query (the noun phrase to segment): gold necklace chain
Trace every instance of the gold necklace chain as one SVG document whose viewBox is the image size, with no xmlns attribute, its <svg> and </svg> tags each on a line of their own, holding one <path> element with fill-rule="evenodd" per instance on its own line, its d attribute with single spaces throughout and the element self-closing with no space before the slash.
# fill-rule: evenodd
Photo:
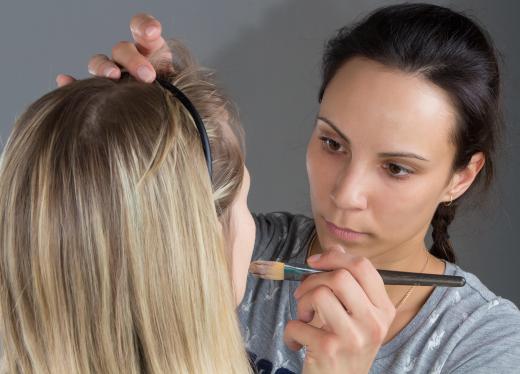
<svg viewBox="0 0 520 374">
<path fill-rule="evenodd" d="M 395 306 L 396 310 L 405 302 L 413 291 L 415 289 L 416 285 L 412 285 L 407 291 L 406 293 L 401 299 Z M 425 270 L 428 264 L 430 257 L 428 253 L 427 255 L 427 259 L 420 273 L 423 273 Z"/>
</svg>

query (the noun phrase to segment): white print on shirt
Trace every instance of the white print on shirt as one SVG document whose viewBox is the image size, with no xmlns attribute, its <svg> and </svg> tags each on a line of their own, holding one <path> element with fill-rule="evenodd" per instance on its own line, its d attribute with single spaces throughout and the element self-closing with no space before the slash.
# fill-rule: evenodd
<svg viewBox="0 0 520 374">
<path fill-rule="evenodd" d="M 430 374 L 440 374 L 442 370 L 442 365 L 438 363 L 439 364 L 436 364 L 432 371 L 431 370 Z"/>
<path fill-rule="evenodd" d="M 257 335 L 253 334 L 252 336 L 249 327 L 245 326 L 244 327 L 244 338 L 246 349 L 251 350 L 252 348 L 252 346 L 251 341 L 257 337 Z"/>
<path fill-rule="evenodd" d="M 288 367 L 290 360 L 285 360 L 284 362 L 284 357 L 283 353 L 279 350 L 277 350 L 277 359 L 274 363 L 274 368 L 279 368 Z"/>
<path fill-rule="evenodd" d="M 463 324 L 468 317 L 470 315 L 466 312 L 462 312 L 460 324 L 459 322 L 459 326 Z"/>
<path fill-rule="evenodd" d="M 434 310 L 431 314 L 429 318 L 428 319 L 428 325 L 431 327 L 436 322 L 440 315 L 440 312 Z"/>
<path fill-rule="evenodd" d="M 405 363 L 404 367 L 404 371 L 406 372 L 410 372 L 414 369 L 416 362 L 417 358 L 413 358 L 413 359 L 409 356 L 408 356 Z"/>
<path fill-rule="evenodd" d="M 280 289 L 280 287 L 276 287 L 271 293 L 266 293 L 264 299 L 264 300 L 269 301 L 273 300 L 273 299 L 276 294 Z"/>
<path fill-rule="evenodd" d="M 458 303 L 459 301 L 460 303 L 461 297 L 459 291 L 455 291 L 454 295 L 453 304 L 454 305 Z"/>
<path fill-rule="evenodd" d="M 437 331 L 434 332 L 428 341 L 427 348 L 429 350 L 439 347 L 441 340 L 446 331 L 442 330 L 439 334 Z"/>
<path fill-rule="evenodd" d="M 277 325 L 275 330 L 274 333 L 273 340 L 283 340 L 284 329 L 285 323 L 284 321 L 280 321 Z"/>
<path fill-rule="evenodd" d="M 488 303 L 488 310 L 489 310 L 494 307 L 498 305 L 499 305 L 499 300 L 497 299 L 496 299 L 492 300 L 492 301 Z"/>
<path fill-rule="evenodd" d="M 247 301 L 243 301 L 241 306 L 241 310 L 247 313 L 248 312 L 249 312 L 251 307 L 253 303 L 253 295 L 251 292 L 248 296 L 248 297 Z"/>
</svg>

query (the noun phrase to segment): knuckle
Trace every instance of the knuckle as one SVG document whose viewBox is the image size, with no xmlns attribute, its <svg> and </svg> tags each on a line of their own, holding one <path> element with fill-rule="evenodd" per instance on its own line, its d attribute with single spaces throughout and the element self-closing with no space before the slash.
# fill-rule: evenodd
<svg viewBox="0 0 520 374">
<path fill-rule="evenodd" d="M 365 348 L 366 343 L 365 339 L 361 334 L 357 333 L 352 333 L 349 337 L 349 343 L 345 350 L 349 351 L 351 353 L 357 353 L 361 351 Z"/>
<path fill-rule="evenodd" d="M 112 56 L 121 54 L 121 52 L 125 51 L 131 48 L 132 44 L 131 42 L 127 41 L 119 41 L 119 42 L 115 44 L 112 48 Z"/>
<path fill-rule="evenodd" d="M 312 282 L 314 282 L 318 280 L 322 274 L 321 273 L 317 273 L 315 274 L 311 274 L 305 277 L 305 278 L 302 283 L 302 285 L 306 285 Z"/>
<path fill-rule="evenodd" d="M 92 74 L 96 73 L 96 72 L 103 63 L 109 59 L 104 55 L 102 54 L 94 54 L 90 59 L 88 63 L 88 69 Z"/>
<path fill-rule="evenodd" d="M 290 334 L 298 325 L 297 321 L 293 320 L 289 320 L 286 324 L 285 331 L 286 334 Z"/>
<path fill-rule="evenodd" d="M 380 308 L 378 308 L 379 314 L 383 320 L 387 320 L 390 324 L 393 321 L 397 313 L 397 311 L 394 305 L 388 296 Z"/>
<path fill-rule="evenodd" d="M 370 269 L 371 265 L 372 266 L 370 261 L 365 257 L 357 256 L 352 259 L 352 266 L 355 271 L 362 273 L 360 272 L 365 272 Z"/>
<path fill-rule="evenodd" d="M 314 312 L 310 306 L 310 304 L 302 303 L 304 302 L 299 302 L 297 305 L 297 318 L 302 321 L 307 322 L 311 319 L 312 319 Z"/>
<path fill-rule="evenodd" d="M 397 314 L 396 309 L 392 302 L 391 301 L 387 304 L 389 304 L 385 310 L 385 313 L 390 321 L 393 321 L 396 315 Z"/>
<path fill-rule="evenodd" d="M 108 59 L 106 55 L 102 54 L 95 54 L 91 56 L 90 61 L 103 61 L 107 59 Z"/>
<path fill-rule="evenodd" d="M 299 323 L 295 320 L 290 320 L 286 325 L 284 329 L 284 331 L 283 338 L 286 343 L 294 343 L 296 339 L 295 338 L 297 331 L 301 328 Z"/>
<path fill-rule="evenodd" d="M 327 335 L 322 338 L 321 339 L 319 346 L 322 353 L 325 357 L 330 359 L 335 357 L 340 348 L 340 342 L 338 338 L 336 336 L 332 335 Z"/>
<path fill-rule="evenodd" d="M 321 287 L 317 287 L 313 292 L 312 290 L 312 299 L 317 303 L 322 303 L 329 299 L 331 292 L 328 288 L 324 286 L 319 286 Z"/>
<path fill-rule="evenodd" d="M 332 279 L 331 280 L 334 287 L 337 288 L 343 287 L 352 280 L 352 276 L 350 272 L 344 269 L 338 269 L 340 270 L 333 271 L 331 275 Z"/>
<path fill-rule="evenodd" d="M 376 312 L 375 314 L 369 313 L 366 317 L 368 324 L 368 343 L 371 345 L 380 345 L 384 340 L 388 332 L 391 321 L 387 321 L 386 315 L 382 315 Z"/>
<path fill-rule="evenodd" d="M 388 329 L 386 325 L 387 324 L 379 323 L 373 323 L 370 332 L 370 341 L 371 343 L 380 344 L 384 341 L 385 336 L 386 337 Z"/>
</svg>

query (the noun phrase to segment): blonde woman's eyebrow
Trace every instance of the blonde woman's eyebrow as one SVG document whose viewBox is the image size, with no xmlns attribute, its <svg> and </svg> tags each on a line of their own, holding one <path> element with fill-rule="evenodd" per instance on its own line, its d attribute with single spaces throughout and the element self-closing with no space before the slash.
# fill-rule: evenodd
<svg viewBox="0 0 520 374">
<path fill-rule="evenodd" d="M 417 154 L 410 152 L 382 152 L 378 153 L 378 157 L 383 158 L 412 158 L 428 162 L 429 160 Z M 323 122 L 333 129 L 347 144 L 351 145 L 350 139 L 342 132 L 338 128 L 333 122 L 325 117 L 321 116 L 317 116 L 317 120 L 319 120 Z"/>
</svg>

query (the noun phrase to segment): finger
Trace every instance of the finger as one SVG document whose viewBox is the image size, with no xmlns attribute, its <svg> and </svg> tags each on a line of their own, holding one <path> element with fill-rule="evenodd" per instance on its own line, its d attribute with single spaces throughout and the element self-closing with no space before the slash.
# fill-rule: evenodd
<svg viewBox="0 0 520 374">
<path fill-rule="evenodd" d="M 316 259 L 311 257 L 308 260 L 309 265 L 317 269 L 332 270 L 342 268 L 348 270 L 353 276 L 359 284 L 371 302 L 378 308 L 389 308 L 393 306 L 384 287 L 383 280 L 373 265 L 367 258 L 359 256 L 353 256 L 347 253 L 342 253 L 338 251 L 326 251 Z"/>
<path fill-rule="evenodd" d="M 301 321 L 307 323 L 311 321 L 317 315 L 323 324 L 322 328 L 327 331 L 333 332 L 340 336 L 347 334 L 351 330 L 355 329 L 354 323 L 352 319 L 345 308 L 342 304 L 328 287 L 323 286 L 315 289 L 302 296 L 297 305 L 297 318 Z"/>
<path fill-rule="evenodd" d="M 113 79 L 119 79 L 121 75 L 121 72 L 118 66 L 106 56 L 101 54 L 97 54 L 92 56 L 88 64 L 88 69 L 89 73 L 95 76 L 102 77 L 107 77 Z"/>
<path fill-rule="evenodd" d="M 363 289 L 351 273 L 344 269 L 334 270 L 334 271 L 316 274 L 306 278 L 300 285 L 295 292 L 294 296 L 299 301 L 308 293 L 321 287 L 327 287 L 339 301 L 349 312 L 349 313 L 357 318 L 362 318 L 370 310 L 371 300 L 368 298 Z"/>
<path fill-rule="evenodd" d="M 140 13 L 131 18 L 130 27 L 136 46 L 136 49 L 143 55 L 146 57 L 161 49 L 165 45 L 165 41 L 162 35 L 162 24 L 152 16 L 144 13 Z"/>
<path fill-rule="evenodd" d="M 75 81 L 76 79 L 70 75 L 60 74 L 56 77 L 56 82 L 58 87 L 62 87 L 67 85 Z"/>
<path fill-rule="evenodd" d="M 139 52 L 134 44 L 123 40 L 115 45 L 112 50 L 112 60 L 126 69 L 135 78 L 144 82 L 153 82 L 156 76 L 156 72 L 150 62 Z"/>
<path fill-rule="evenodd" d="M 304 345 L 309 346 L 322 338 L 327 333 L 323 330 L 319 328 L 312 326 L 300 321 L 296 320 L 292 320 L 288 322 L 284 331 L 284 342 L 291 350 L 296 351 L 300 350 Z"/>
</svg>

